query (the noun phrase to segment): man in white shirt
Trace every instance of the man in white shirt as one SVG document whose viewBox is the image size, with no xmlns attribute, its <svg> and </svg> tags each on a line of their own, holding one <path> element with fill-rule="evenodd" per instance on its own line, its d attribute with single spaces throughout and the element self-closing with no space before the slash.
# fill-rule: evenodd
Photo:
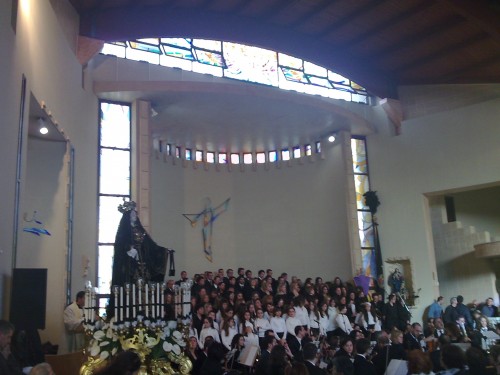
<svg viewBox="0 0 500 375">
<path fill-rule="evenodd" d="M 84 317 L 83 309 L 85 302 L 85 291 L 79 291 L 76 296 L 76 300 L 72 304 L 68 305 L 64 311 L 64 322 L 67 334 L 68 351 L 71 352 L 77 351 L 82 349 L 84 345 L 84 329 L 83 325 Z"/>
</svg>

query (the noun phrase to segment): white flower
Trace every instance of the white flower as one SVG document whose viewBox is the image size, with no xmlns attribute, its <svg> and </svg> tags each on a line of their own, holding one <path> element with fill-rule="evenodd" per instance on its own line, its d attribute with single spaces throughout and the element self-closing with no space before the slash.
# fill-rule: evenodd
<svg viewBox="0 0 500 375">
<path fill-rule="evenodd" d="M 99 346 L 103 347 L 109 345 L 109 341 L 104 341 L 100 343 Z"/>
<path fill-rule="evenodd" d="M 153 337 L 149 337 L 149 335 L 146 339 L 146 347 L 151 348 L 155 346 L 156 344 L 156 339 Z"/>
<path fill-rule="evenodd" d="M 109 352 L 107 351 L 103 351 L 102 353 L 101 351 L 100 358 L 103 360 L 107 359 L 109 356 Z"/>
<path fill-rule="evenodd" d="M 100 352 L 100 348 L 97 344 L 96 342 L 91 348 L 90 351 L 90 355 L 93 357 L 97 356 Z"/>
<path fill-rule="evenodd" d="M 151 322 L 150 320 L 145 320 L 144 323 L 145 326 L 148 327 L 150 326 Z"/>
<path fill-rule="evenodd" d="M 178 340 L 181 339 L 182 339 L 182 334 L 178 331 L 174 331 L 172 335 L 173 335 L 174 338 Z"/>
<path fill-rule="evenodd" d="M 114 332 L 112 328 L 108 328 L 106 332 L 106 337 L 110 339 L 114 336 L 113 335 Z"/>
<path fill-rule="evenodd" d="M 179 355 L 181 351 L 180 347 L 178 346 L 180 345 L 173 345 L 172 347 L 172 351 L 177 355 Z"/>
<path fill-rule="evenodd" d="M 96 340 L 101 340 L 103 337 L 104 339 L 105 333 L 101 330 L 99 330 L 95 332 L 93 336 Z"/>
<path fill-rule="evenodd" d="M 164 342 L 163 345 L 163 349 L 165 352 L 169 352 L 172 351 L 172 344 L 168 342 Z"/>
<path fill-rule="evenodd" d="M 166 338 L 170 336 L 170 329 L 167 327 L 165 327 L 161 336 L 161 337 L 164 341 Z"/>
<path fill-rule="evenodd" d="M 116 355 L 118 348 L 114 347 L 116 348 L 113 348 L 111 354 L 112 356 Z"/>
</svg>

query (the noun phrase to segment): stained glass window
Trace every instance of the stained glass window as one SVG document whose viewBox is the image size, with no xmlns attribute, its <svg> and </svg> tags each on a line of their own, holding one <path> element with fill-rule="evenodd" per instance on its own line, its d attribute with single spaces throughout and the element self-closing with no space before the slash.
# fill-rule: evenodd
<svg viewBox="0 0 500 375">
<path fill-rule="evenodd" d="M 240 155 L 236 153 L 231 153 L 231 164 L 240 164 Z"/>
<path fill-rule="evenodd" d="M 218 163 L 222 164 L 226 164 L 227 162 L 227 153 L 219 153 L 218 156 Z"/>
<path fill-rule="evenodd" d="M 254 47 L 234 43 L 224 42 L 223 45 L 224 56 L 227 64 L 227 68 L 224 72 L 224 76 L 230 78 L 276 86 L 278 84 L 276 52 Z"/>
<path fill-rule="evenodd" d="M 252 164 L 253 160 L 253 155 L 250 153 L 244 153 L 243 156 L 243 163 L 246 164 Z"/>
<path fill-rule="evenodd" d="M 265 158 L 265 154 L 264 152 L 260 152 L 256 154 L 256 159 L 257 163 L 262 164 L 263 162 L 264 164 L 266 160 Z"/>
<path fill-rule="evenodd" d="M 201 150 L 196 150 L 195 159 L 198 162 L 202 162 L 203 160 L 203 151 Z"/>
<path fill-rule="evenodd" d="M 187 149 L 186 147 L 185 152 L 185 160 L 192 160 L 192 151 L 191 149 Z"/>
<path fill-rule="evenodd" d="M 365 89 L 358 84 L 341 75 L 315 64 L 293 56 L 257 47 L 235 43 L 212 40 L 185 38 L 148 38 L 122 42 L 105 43 L 102 53 L 135 60 L 143 61 L 168 67 L 174 67 L 199 73 L 258 83 L 278 87 L 285 90 L 292 90 L 303 93 L 368 104 L 369 96 Z"/>
<path fill-rule="evenodd" d="M 277 160 L 278 155 L 277 151 L 269 151 L 268 153 L 269 157 L 269 161 L 272 162 L 276 162 Z"/>
<path fill-rule="evenodd" d="M 367 155 L 366 148 L 366 140 L 363 138 L 357 138 L 353 137 L 351 140 L 351 147 L 353 167 L 357 214 L 358 230 L 362 254 L 363 267 L 367 276 L 376 276 L 375 251 L 373 219 L 372 215 L 368 208 L 364 203 L 364 199 L 363 195 L 370 190 Z"/>
<path fill-rule="evenodd" d="M 215 163 L 215 153 L 213 152 L 207 152 L 207 163 Z"/>
<path fill-rule="evenodd" d="M 281 160 L 286 161 L 290 160 L 290 151 L 288 149 L 284 149 L 282 150 L 281 151 Z"/>
<path fill-rule="evenodd" d="M 307 156 L 311 156 L 312 154 L 312 148 L 310 144 L 308 144 L 304 146 L 305 151 L 305 155 Z"/>
<path fill-rule="evenodd" d="M 297 146 L 293 148 L 293 158 L 297 158 L 296 159 L 301 157 L 301 150 L 300 146 Z"/>
</svg>

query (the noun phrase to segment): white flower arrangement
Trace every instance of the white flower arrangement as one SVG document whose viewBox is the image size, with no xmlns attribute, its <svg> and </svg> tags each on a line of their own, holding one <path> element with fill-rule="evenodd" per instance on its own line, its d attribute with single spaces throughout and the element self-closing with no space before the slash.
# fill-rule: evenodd
<svg viewBox="0 0 500 375">
<path fill-rule="evenodd" d="M 174 329 L 169 328 L 164 320 L 151 321 L 141 316 L 137 316 L 136 320 L 117 325 L 113 325 L 113 323 L 94 322 L 85 324 L 86 333 L 90 338 L 88 349 L 90 356 L 104 360 L 114 356 L 120 351 L 129 349 L 122 347 L 122 343 L 129 342 L 137 346 L 141 346 L 149 349 L 151 359 L 165 359 L 172 355 L 175 358 L 181 355 L 186 343 L 181 332 Z"/>
</svg>

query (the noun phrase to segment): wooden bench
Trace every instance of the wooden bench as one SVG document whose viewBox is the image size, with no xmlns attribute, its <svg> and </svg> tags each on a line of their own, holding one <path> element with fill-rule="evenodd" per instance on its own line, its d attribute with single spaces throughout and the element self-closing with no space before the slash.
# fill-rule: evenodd
<svg viewBox="0 0 500 375">
<path fill-rule="evenodd" d="M 84 355 L 82 351 L 81 351 L 71 353 L 58 355 L 45 355 L 45 361 L 50 364 L 54 371 L 56 375 L 78 375 L 82 364 L 84 363 L 85 359 Z"/>
</svg>

